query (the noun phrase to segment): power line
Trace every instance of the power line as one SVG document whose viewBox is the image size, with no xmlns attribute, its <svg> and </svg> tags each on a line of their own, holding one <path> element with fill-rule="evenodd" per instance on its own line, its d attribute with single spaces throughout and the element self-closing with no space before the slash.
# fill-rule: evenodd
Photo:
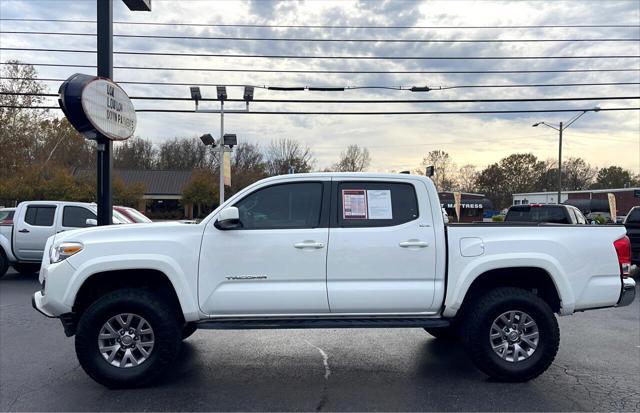
<svg viewBox="0 0 640 413">
<path fill-rule="evenodd" d="M 349 55 L 345 56 L 335 55 L 314 55 L 252 54 L 216 53 L 199 53 L 165 52 L 123 51 L 114 51 L 113 54 L 122 55 L 169 56 L 194 57 L 214 57 L 247 58 L 290 59 L 331 59 L 354 60 L 546 60 L 569 59 L 639 59 L 640 55 L 587 55 L 565 56 L 357 56 Z M 0 47 L 0 50 L 15 51 L 47 52 L 66 53 L 85 53 L 96 54 L 97 50 L 76 49 L 21 48 Z"/>
<path fill-rule="evenodd" d="M 253 99 L 252 103 L 326 103 L 349 104 L 405 103 L 494 103 L 517 102 L 544 102 L 567 101 L 587 101 L 610 100 L 635 100 L 640 99 L 640 96 L 604 96 L 600 97 L 568 97 L 546 98 L 513 98 L 491 99 L 357 99 L 359 100 L 350 99 Z M 191 97 L 148 96 L 129 96 L 133 100 L 177 101 L 193 101 Z M 7 92 L 0 92 L 0 95 L 25 96 L 59 97 L 59 94 L 35 93 Z M 198 101 L 220 101 L 216 98 L 202 98 Z M 229 102 L 245 102 L 245 99 L 225 99 Z"/>
<path fill-rule="evenodd" d="M 560 28 L 639 28 L 640 25 L 608 24 L 590 24 L 558 25 L 514 25 L 492 26 L 450 26 L 444 25 L 398 26 L 360 25 L 309 25 L 261 24 L 219 24 L 197 23 L 150 22 L 114 21 L 114 24 L 127 25 L 177 26 L 214 27 L 266 28 L 294 28 L 317 29 L 537 29 Z M 44 22 L 69 23 L 96 23 L 95 20 L 46 19 L 10 18 L 0 18 L 0 21 Z"/>
<path fill-rule="evenodd" d="M 244 114 L 267 115 L 422 115 L 471 114 L 498 114 L 521 113 L 557 113 L 590 111 L 594 108 L 586 108 L 584 109 L 552 109 L 508 110 L 459 111 L 382 111 L 378 112 L 374 111 L 333 112 L 329 111 L 231 111 L 225 111 L 226 114 Z M 211 114 L 208 112 L 196 112 L 192 110 L 168 109 L 136 109 L 136 112 L 145 113 L 204 113 Z M 2 105 L 0 108 L 31 109 L 61 109 L 57 106 L 32 106 Z M 618 107 L 614 108 L 602 108 L 598 111 L 635 111 L 640 110 L 640 107 Z"/>
<path fill-rule="evenodd" d="M 549 87 L 574 87 L 597 86 L 615 86 L 640 85 L 640 82 L 603 82 L 599 83 L 566 83 L 544 84 L 491 84 L 469 85 L 439 86 L 429 87 L 429 91 L 470 88 L 526 88 Z M 238 84 L 228 84 L 193 82 L 164 82 L 142 81 L 118 81 L 119 84 L 144 85 L 173 86 L 206 86 L 245 87 L 249 86 L 255 88 L 276 90 L 283 89 L 293 91 L 300 91 L 312 89 L 317 89 L 317 87 L 309 86 L 276 86 L 260 85 Z M 386 86 L 382 85 L 374 86 L 363 86 L 350 86 L 332 87 L 347 90 L 372 89 L 381 89 L 403 91 L 411 90 L 412 86 Z M 45 82 L 63 82 L 67 79 L 55 78 L 38 78 L 34 80 Z M 30 80 L 30 79 L 18 77 L 0 77 L 0 80 Z"/>
<path fill-rule="evenodd" d="M 191 68 L 169 67 L 152 67 L 130 66 L 114 66 L 114 69 L 135 70 L 149 70 L 211 72 L 233 72 L 256 73 L 298 73 L 351 74 L 505 74 L 528 73 L 577 73 L 600 72 L 639 72 L 640 68 L 610 69 L 559 69 L 553 70 L 549 69 L 543 70 L 471 70 L 449 71 L 427 70 L 407 70 L 403 71 L 395 70 L 308 70 L 301 69 L 299 70 L 289 69 L 246 69 L 224 68 Z M 0 65 L 23 65 L 47 67 L 66 67 L 89 68 L 96 68 L 96 65 L 66 64 L 38 63 L 18 63 L 0 62 Z"/>
<path fill-rule="evenodd" d="M 320 38 L 298 37 L 249 37 L 227 36 L 185 35 L 168 35 L 124 34 L 114 34 L 113 37 L 120 38 L 172 39 L 205 40 L 242 41 L 316 42 L 325 43 L 342 43 L 346 42 L 353 43 L 539 43 L 562 42 L 639 42 L 640 38 L 576 38 L 534 39 L 530 38 L 522 39 L 400 39 L 354 38 Z M 67 32 L 25 31 L 0 31 L 0 34 L 31 35 L 41 35 L 95 37 L 97 33 Z"/>
</svg>

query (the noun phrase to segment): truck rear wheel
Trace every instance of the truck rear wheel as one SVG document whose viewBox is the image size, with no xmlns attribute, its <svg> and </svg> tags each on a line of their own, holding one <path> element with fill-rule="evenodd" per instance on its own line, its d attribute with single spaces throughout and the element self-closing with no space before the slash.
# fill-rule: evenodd
<svg viewBox="0 0 640 413">
<path fill-rule="evenodd" d="M 8 265 L 8 260 L 3 250 L 1 248 L 0 251 L 0 277 L 4 276 L 8 270 L 9 264 Z"/>
<path fill-rule="evenodd" d="M 548 304 L 531 292 L 517 288 L 505 287 L 490 291 L 477 299 L 467 313 L 461 333 L 463 342 L 472 360 L 478 368 L 491 377 L 502 381 L 519 382 L 531 380 L 545 371 L 552 363 L 557 353 L 559 344 L 559 330 L 556 318 Z"/>
<path fill-rule="evenodd" d="M 76 353 L 80 363 L 87 374 L 99 383 L 111 388 L 129 388 L 143 385 L 160 376 L 175 359 L 180 349 L 182 334 L 182 327 L 175 312 L 161 297 L 149 291 L 140 289 L 122 289 L 106 294 L 90 306 L 82 315 L 78 324 L 75 340 Z"/>
</svg>

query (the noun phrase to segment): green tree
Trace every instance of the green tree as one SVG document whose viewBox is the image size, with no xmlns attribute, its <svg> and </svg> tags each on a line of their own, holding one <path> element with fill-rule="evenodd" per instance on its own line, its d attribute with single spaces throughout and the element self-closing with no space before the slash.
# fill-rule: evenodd
<svg viewBox="0 0 640 413">
<path fill-rule="evenodd" d="M 595 182 L 591 187 L 595 189 L 618 188 L 634 185 L 635 179 L 630 171 L 618 166 L 609 166 L 609 167 L 600 169 L 597 174 Z"/>
<path fill-rule="evenodd" d="M 138 182 L 128 185 L 127 186 L 120 177 L 116 177 L 113 181 L 113 205 L 136 207 L 138 203 L 143 197 L 146 190 L 144 183 Z"/>
<path fill-rule="evenodd" d="M 193 171 L 192 177 L 183 190 L 182 197 L 182 205 L 193 204 L 196 209 L 194 212 L 195 217 L 201 217 L 205 211 L 217 204 L 217 199 L 218 185 L 216 185 L 217 180 L 210 170 L 204 169 L 198 169 Z"/>
</svg>

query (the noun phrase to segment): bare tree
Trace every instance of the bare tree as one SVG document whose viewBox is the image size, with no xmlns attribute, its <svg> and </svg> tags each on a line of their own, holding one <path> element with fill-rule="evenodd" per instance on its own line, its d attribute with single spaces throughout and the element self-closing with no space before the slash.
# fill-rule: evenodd
<svg viewBox="0 0 640 413">
<path fill-rule="evenodd" d="M 158 169 L 188 170 L 195 169 L 213 169 L 217 163 L 217 159 L 211 152 L 210 147 L 202 144 L 199 139 L 195 138 L 185 139 L 176 138 L 163 142 L 160 146 L 158 157 Z"/>
<path fill-rule="evenodd" d="M 235 148 L 231 165 L 232 175 L 232 192 L 236 192 L 253 183 L 267 176 L 267 165 L 258 145 L 247 143 L 241 143 Z"/>
<path fill-rule="evenodd" d="M 120 169 L 152 169 L 156 167 L 157 161 L 157 152 L 150 140 L 136 137 L 114 146 L 114 167 Z"/>
<path fill-rule="evenodd" d="M 371 160 L 368 148 L 362 148 L 355 144 L 353 145 L 349 145 L 346 150 L 341 153 L 339 161 L 332 166 L 331 170 L 339 172 L 360 172 L 364 171 L 369 167 Z"/>
<path fill-rule="evenodd" d="M 425 157 L 421 163 L 421 169 L 415 172 L 424 175 L 426 167 L 430 166 L 434 166 L 435 172 L 435 176 L 431 178 L 439 191 L 445 191 L 450 190 L 453 188 L 455 180 L 455 164 L 448 153 L 442 150 L 433 150 Z"/>
<path fill-rule="evenodd" d="M 471 164 L 465 164 L 457 171 L 456 184 L 457 189 L 464 192 L 476 192 L 476 181 L 479 174 L 475 165 Z"/>
<path fill-rule="evenodd" d="M 2 77 L 19 79 L 4 79 L 0 81 L 0 133 L 0 178 L 10 176 L 14 174 L 23 168 L 28 168 L 36 159 L 38 150 L 42 147 L 42 135 L 38 126 L 48 118 L 47 111 L 27 109 L 31 106 L 37 106 L 43 102 L 44 97 L 33 95 L 45 92 L 44 85 L 37 80 L 37 73 L 33 66 L 27 65 L 19 65 L 17 60 L 7 61 L 1 72 Z"/>
<path fill-rule="evenodd" d="M 287 174 L 290 167 L 297 173 L 302 173 L 309 172 L 312 168 L 315 161 L 309 147 L 303 146 L 300 142 L 287 138 L 272 140 L 266 152 L 267 164 L 267 173 L 270 175 L 278 175 Z"/>
</svg>

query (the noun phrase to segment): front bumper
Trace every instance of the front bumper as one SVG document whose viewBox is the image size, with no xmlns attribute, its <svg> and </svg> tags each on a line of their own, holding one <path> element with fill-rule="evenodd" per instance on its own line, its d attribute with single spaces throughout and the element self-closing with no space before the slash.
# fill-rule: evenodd
<svg viewBox="0 0 640 413">
<path fill-rule="evenodd" d="M 32 297 L 32 307 L 39 312 L 45 316 L 50 318 L 54 318 L 56 317 L 52 314 L 47 312 L 43 307 L 42 300 L 43 302 L 43 295 L 41 291 L 37 291 Z"/>
<path fill-rule="evenodd" d="M 627 306 L 631 304 L 634 301 L 636 293 L 636 284 L 632 277 L 627 277 L 622 279 L 623 283 L 620 298 L 617 304 L 618 307 Z"/>
</svg>

